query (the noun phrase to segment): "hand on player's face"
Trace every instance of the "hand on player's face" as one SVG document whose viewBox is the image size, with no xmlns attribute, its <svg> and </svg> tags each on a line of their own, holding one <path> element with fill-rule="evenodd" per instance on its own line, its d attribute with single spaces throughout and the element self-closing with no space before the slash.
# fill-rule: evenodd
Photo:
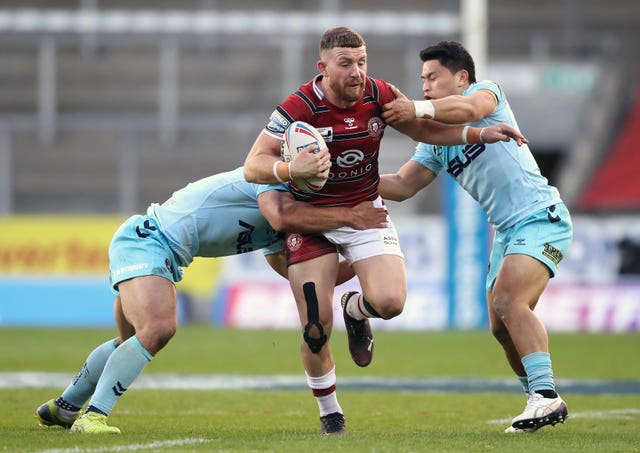
<svg viewBox="0 0 640 453">
<path fill-rule="evenodd" d="M 297 178 L 315 178 L 313 177 L 328 179 L 328 171 L 331 167 L 330 154 L 327 148 L 325 148 L 316 153 L 317 145 L 309 145 L 295 156 L 290 165 L 291 175 Z"/>
</svg>

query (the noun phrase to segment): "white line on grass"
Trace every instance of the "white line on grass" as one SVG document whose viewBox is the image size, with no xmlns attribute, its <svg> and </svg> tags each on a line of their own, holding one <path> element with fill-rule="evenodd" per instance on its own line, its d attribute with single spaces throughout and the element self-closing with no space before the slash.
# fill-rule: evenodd
<svg viewBox="0 0 640 453">
<path fill-rule="evenodd" d="M 198 375 L 163 373 L 143 375 L 134 383 L 135 389 L 172 390 L 309 390 L 303 374 L 297 375 Z M 338 379 L 338 384 L 342 390 L 428 391 L 433 392 L 488 392 L 497 393 L 521 391 L 520 385 L 514 378 L 493 378 L 489 379 L 473 377 L 466 378 L 452 377 L 359 377 L 345 376 Z M 587 379 L 557 379 L 558 386 L 568 393 L 591 394 L 640 394 L 640 381 Z M 0 372 L 0 388 L 65 388 L 75 376 L 69 373 L 35 372 Z"/>
<path fill-rule="evenodd" d="M 144 444 L 128 444 L 117 446 L 96 448 L 84 449 L 79 447 L 60 449 L 50 449 L 41 451 L 40 453 L 93 453 L 116 452 L 123 452 L 145 450 L 153 450 L 163 448 L 168 448 L 177 446 L 199 444 L 210 442 L 212 441 L 210 439 L 200 438 L 187 438 L 183 439 L 179 439 L 160 441 L 156 441 Z"/>
</svg>

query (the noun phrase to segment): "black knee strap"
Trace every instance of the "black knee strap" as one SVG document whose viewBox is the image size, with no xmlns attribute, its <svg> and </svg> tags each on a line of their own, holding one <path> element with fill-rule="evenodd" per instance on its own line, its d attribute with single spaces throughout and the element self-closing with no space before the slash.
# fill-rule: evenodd
<svg viewBox="0 0 640 453">
<path fill-rule="evenodd" d="M 324 332 L 323 326 L 319 323 L 319 310 L 317 297 L 315 289 L 315 284 L 312 282 L 303 283 L 303 290 L 307 308 L 307 323 L 304 329 L 303 338 L 308 345 L 312 353 L 316 354 L 320 352 L 327 340 L 327 336 Z M 310 337 L 309 332 L 314 327 L 318 328 L 319 338 Z"/>
</svg>

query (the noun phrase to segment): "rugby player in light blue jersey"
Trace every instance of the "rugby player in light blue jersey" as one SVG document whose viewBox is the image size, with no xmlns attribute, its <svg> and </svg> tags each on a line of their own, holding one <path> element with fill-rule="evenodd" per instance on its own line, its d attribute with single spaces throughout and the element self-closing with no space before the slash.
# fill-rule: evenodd
<svg viewBox="0 0 640 453">
<path fill-rule="evenodd" d="M 554 277 L 559 262 L 567 252 L 572 236 L 572 226 L 570 216 L 557 191 L 541 173 L 526 143 L 510 141 L 476 145 L 442 146 L 427 144 L 428 136 L 421 128 L 421 122 L 434 120 L 445 123 L 484 127 L 503 122 L 518 127 L 504 93 L 498 85 L 488 81 L 476 82 L 474 63 L 466 49 L 457 42 L 445 41 L 421 50 L 424 101 L 410 101 L 397 90 L 397 99 L 386 105 L 383 117 L 389 124 L 411 124 L 413 138 L 420 142 L 414 156 L 394 174 L 382 175 L 379 189 L 383 198 L 399 201 L 405 200 L 432 182 L 445 169 L 481 206 L 495 230 L 486 285 L 488 307 L 491 331 L 504 349 L 508 362 L 524 387 L 528 400 L 523 413 L 515 417 L 505 432 L 530 432 L 549 424 L 563 423 L 568 415 L 567 405 L 557 393 L 550 358 L 546 329 L 533 311 L 550 278 Z"/>
<path fill-rule="evenodd" d="M 308 203 L 295 201 L 292 195 L 282 187 L 261 185 L 245 182 L 242 168 L 208 177 L 192 183 L 177 191 L 162 205 L 152 204 L 145 215 L 135 215 L 126 220 L 115 233 L 109 248 L 111 286 L 115 295 L 114 314 L 119 336 L 99 346 L 91 352 L 75 378 L 59 397 L 42 404 L 35 413 L 41 425 L 57 425 L 65 427 L 76 433 L 120 433 L 119 428 L 107 425 L 107 418 L 118 399 L 142 372 L 146 365 L 172 338 L 177 328 L 175 283 L 182 279 L 182 268 L 188 266 L 195 257 L 218 257 L 262 250 L 270 265 L 280 274 L 287 277 L 284 255 L 283 232 L 319 232 L 348 225 L 358 230 L 386 226 L 386 209 L 374 208 L 371 202 L 362 203 L 353 208 L 341 207 L 316 207 Z M 345 261 L 337 278 L 337 285 L 355 275 Z M 88 400 L 88 407 L 80 418 L 80 411 Z"/>
</svg>

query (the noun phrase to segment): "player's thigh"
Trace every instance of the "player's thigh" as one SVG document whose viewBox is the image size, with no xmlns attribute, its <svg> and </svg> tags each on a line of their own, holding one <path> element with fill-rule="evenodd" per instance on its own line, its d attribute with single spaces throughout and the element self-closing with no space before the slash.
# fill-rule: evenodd
<svg viewBox="0 0 640 453">
<path fill-rule="evenodd" d="M 163 328 L 170 328 L 176 324 L 176 291 L 173 282 L 163 277 L 155 275 L 147 275 L 124 281 L 119 284 L 121 304 L 124 316 L 137 332 L 148 329 Z"/>
<path fill-rule="evenodd" d="M 507 300 L 525 303 L 533 308 L 546 286 L 550 278 L 550 272 L 547 266 L 537 259 L 525 254 L 510 254 L 505 256 L 499 271 L 492 293 L 493 302 Z"/>
<path fill-rule="evenodd" d="M 305 296 L 304 285 L 312 282 L 313 286 L 308 286 L 307 291 L 313 290 L 317 299 L 318 304 L 319 318 L 322 323 L 330 323 L 332 319 L 332 307 L 334 288 L 337 274 L 339 266 L 337 253 L 329 253 L 309 260 L 303 261 L 293 264 L 288 267 L 288 274 L 291 288 L 295 298 L 302 324 L 306 324 L 307 318 L 307 300 L 308 294 Z"/>
<path fill-rule="evenodd" d="M 396 255 L 379 255 L 364 259 L 354 262 L 352 266 L 360 282 L 364 296 L 367 300 L 372 301 L 376 299 L 392 299 L 405 301 L 407 292 L 407 285 L 406 272 L 403 257 Z"/>
</svg>

